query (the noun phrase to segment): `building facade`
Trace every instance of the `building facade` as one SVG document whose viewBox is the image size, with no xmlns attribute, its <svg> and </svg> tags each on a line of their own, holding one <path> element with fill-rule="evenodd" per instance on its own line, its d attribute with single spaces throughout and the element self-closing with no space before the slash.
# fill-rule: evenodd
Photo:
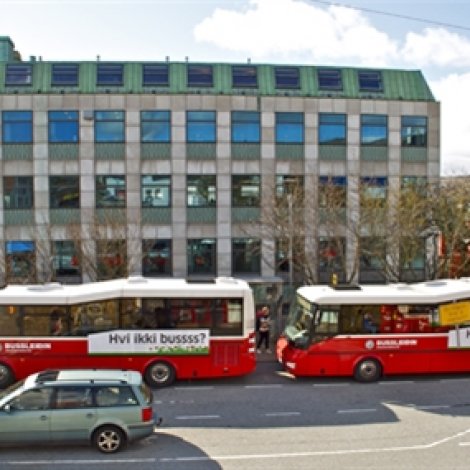
<svg viewBox="0 0 470 470">
<path fill-rule="evenodd" d="M 440 165 L 439 133 L 440 109 L 420 71 L 281 65 L 172 62 L 49 62 L 34 57 L 22 61 L 9 37 L 0 37 L 0 173 L 0 264 L 4 266 L 4 282 L 54 280 L 77 282 L 135 273 L 153 276 L 221 275 L 251 279 L 261 302 L 278 295 L 280 282 L 292 282 L 292 264 L 285 268 L 289 250 L 265 229 L 272 201 L 294 181 L 303 187 L 303 219 L 312 248 L 319 282 L 327 282 L 329 274 L 320 261 L 328 238 L 316 209 L 321 206 L 321 187 L 327 181 L 338 187 L 344 196 L 344 210 L 350 214 L 359 211 L 357 193 L 362 182 L 369 181 L 377 198 L 399 192 L 405 178 L 438 180 Z M 364 281 L 380 279 L 363 267 L 358 269 L 356 279 Z M 345 232 L 346 259 L 353 251 Z"/>
</svg>

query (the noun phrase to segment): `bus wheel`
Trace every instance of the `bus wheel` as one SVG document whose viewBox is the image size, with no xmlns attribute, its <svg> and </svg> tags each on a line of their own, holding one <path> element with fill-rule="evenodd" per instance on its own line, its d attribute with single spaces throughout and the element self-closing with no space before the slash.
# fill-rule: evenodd
<svg viewBox="0 0 470 470">
<path fill-rule="evenodd" d="M 16 381 L 13 373 L 11 369 L 7 365 L 3 364 L 0 363 L 0 389 L 5 388 Z"/>
<path fill-rule="evenodd" d="M 166 362 L 154 362 L 146 369 L 145 374 L 145 380 L 150 387 L 158 388 L 167 386 L 171 385 L 174 381 L 176 377 L 175 368 Z"/>
<path fill-rule="evenodd" d="M 363 360 L 358 363 L 355 369 L 354 376 L 357 381 L 362 382 L 375 382 L 381 377 L 382 373 L 382 366 L 378 361 L 374 359 L 369 358 Z"/>
</svg>

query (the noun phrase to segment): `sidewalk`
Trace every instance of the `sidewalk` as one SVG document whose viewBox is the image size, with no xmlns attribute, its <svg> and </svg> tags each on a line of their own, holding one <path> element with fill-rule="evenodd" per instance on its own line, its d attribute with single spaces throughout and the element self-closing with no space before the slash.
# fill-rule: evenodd
<svg viewBox="0 0 470 470">
<path fill-rule="evenodd" d="M 266 352 L 264 348 L 263 348 L 261 353 L 256 353 L 256 358 L 257 362 L 277 362 L 276 351 L 275 353 L 275 348 L 276 344 L 271 347 L 271 351 L 270 353 Z"/>
</svg>

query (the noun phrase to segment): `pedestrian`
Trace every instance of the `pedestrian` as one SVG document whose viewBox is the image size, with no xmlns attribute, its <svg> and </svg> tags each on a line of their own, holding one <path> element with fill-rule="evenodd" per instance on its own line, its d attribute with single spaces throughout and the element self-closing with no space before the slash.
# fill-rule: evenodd
<svg viewBox="0 0 470 470">
<path fill-rule="evenodd" d="M 261 311 L 261 315 L 257 319 L 257 329 L 258 333 L 257 352 L 261 354 L 261 347 L 264 343 L 267 354 L 271 352 L 270 347 L 270 323 L 271 323 L 269 315 L 270 314 L 268 306 L 264 306 Z"/>
</svg>

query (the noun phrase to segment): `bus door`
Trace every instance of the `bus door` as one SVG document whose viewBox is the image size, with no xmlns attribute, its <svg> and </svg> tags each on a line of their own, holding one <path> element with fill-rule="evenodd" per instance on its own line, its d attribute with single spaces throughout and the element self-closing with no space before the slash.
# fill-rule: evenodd
<svg viewBox="0 0 470 470">
<path fill-rule="evenodd" d="M 338 342 L 334 341 L 334 337 L 339 333 L 339 308 L 334 306 L 319 306 L 315 314 L 314 323 L 311 341 L 311 346 L 308 351 L 312 356 L 312 365 L 313 373 L 320 375 L 326 374 L 331 375 L 339 373 L 340 356 L 338 353 Z"/>
</svg>

